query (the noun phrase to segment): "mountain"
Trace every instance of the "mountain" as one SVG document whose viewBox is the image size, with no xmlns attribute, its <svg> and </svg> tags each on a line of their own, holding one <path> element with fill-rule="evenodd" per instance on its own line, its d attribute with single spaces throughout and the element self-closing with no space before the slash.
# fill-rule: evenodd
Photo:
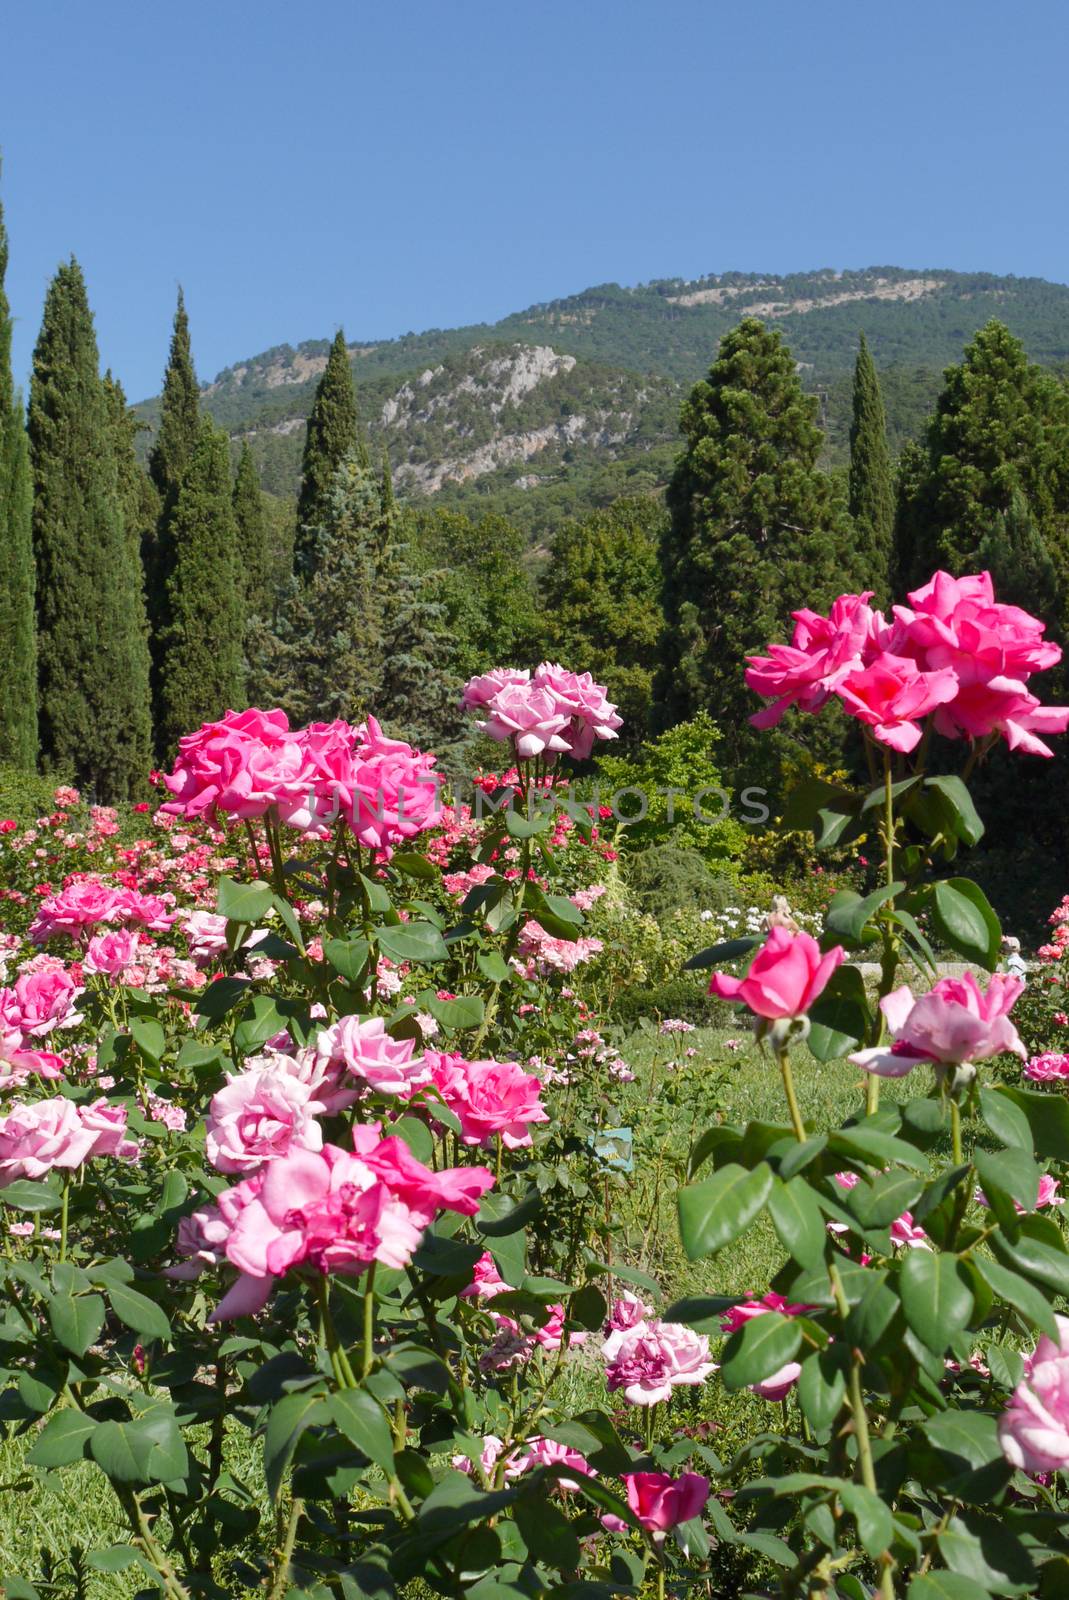
<svg viewBox="0 0 1069 1600">
<path fill-rule="evenodd" d="M 757 315 L 781 328 L 807 387 L 819 395 L 831 464 L 845 459 L 852 371 L 858 334 L 864 331 L 881 372 L 893 447 L 918 432 L 941 384 L 941 375 L 978 327 L 996 316 L 1023 340 L 1032 358 L 1060 369 L 1069 366 L 1069 287 L 1039 279 L 885 267 L 787 275 L 725 273 L 692 280 L 669 279 L 629 288 L 608 284 L 511 314 L 495 324 L 425 332 L 350 346 L 362 415 L 374 450 L 388 450 L 399 490 L 412 497 L 432 494 L 462 507 L 492 504 L 541 536 L 564 515 L 664 480 L 677 447 L 677 415 L 683 392 L 709 368 L 721 336 L 744 315 Z M 249 439 L 267 490 L 286 497 L 296 490 L 305 418 L 330 345 L 323 340 L 276 347 L 224 370 L 203 391 L 205 405 L 235 440 Z M 158 407 L 152 400 L 137 408 L 151 425 Z"/>
</svg>

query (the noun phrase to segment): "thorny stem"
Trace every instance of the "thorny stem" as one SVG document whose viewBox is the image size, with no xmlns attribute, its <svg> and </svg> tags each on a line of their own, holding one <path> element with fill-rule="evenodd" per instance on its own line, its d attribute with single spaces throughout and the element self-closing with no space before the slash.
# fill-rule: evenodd
<svg viewBox="0 0 1069 1600">
<path fill-rule="evenodd" d="M 119 1495 L 129 1520 L 138 1529 L 138 1540 L 148 1558 L 157 1571 L 162 1582 L 167 1600 L 192 1600 L 189 1592 L 181 1582 L 170 1563 L 168 1558 L 153 1536 L 149 1523 L 136 1492 L 127 1490 Z"/>
<path fill-rule="evenodd" d="M 303 1501 L 296 1497 L 292 1500 L 283 1544 L 279 1554 L 279 1561 L 268 1600 L 281 1600 L 287 1589 L 289 1577 L 289 1567 L 295 1544 L 298 1524 L 304 1509 Z"/>
<path fill-rule="evenodd" d="M 890 752 L 884 749 L 884 800 L 883 837 L 885 856 L 885 885 L 889 888 L 894 881 L 894 862 L 895 828 L 893 802 L 893 778 Z M 884 947 L 880 989 L 882 995 L 889 992 L 894 979 L 897 962 L 897 954 L 893 936 L 888 925 L 884 922 L 883 929 Z M 870 1073 L 866 1089 L 866 1111 L 869 1116 L 878 1110 L 880 1088 L 880 1079 L 878 1074 Z"/>
</svg>

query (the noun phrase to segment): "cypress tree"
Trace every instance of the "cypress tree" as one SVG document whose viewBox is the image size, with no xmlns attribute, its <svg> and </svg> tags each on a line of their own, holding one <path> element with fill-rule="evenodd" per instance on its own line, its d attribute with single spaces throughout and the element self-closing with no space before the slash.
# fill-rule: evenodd
<svg viewBox="0 0 1069 1600">
<path fill-rule="evenodd" d="M 111 426 L 116 459 L 120 500 L 126 532 L 139 567 L 144 560 L 146 550 L 152 543 L 160 512 L 160 498 L 153 482 L 138 460 L 136 449 L 136 437 L 146 426 L 129 407 L 122 384 L 109 370 L 104 374 L 103 385 Z"/>
<path fill-rule="evenodd" d="M 245 689 L 242 644 L 245 622 L 235 520 L 233 513 L 228 438 L 206 416 L 200 423 L 197 442 L 185 470 L 173 512 L 174 563 L 168 582 L 166 627 L 160 639 L 160 723 L 157 740 L 165 756 L 172 753 L 181 735 L 241 704 Z"/>
<path fill-rule="evenodd" d="M 268 548 L 269 534 L 268 515 L 251 451 L 247 442 L 243 442 L 233 490 L 233 510 L 236 529 L 238 560 L 244 583 L 245 608 L 248 615 L 261 615 L 266 605 L 268 582 Z"/>
<path fill-rule="evenodd" d="M 891 461 L 887 438 L 885 410 L 876 369 L 865 338 L 862 333 L 854 372 L 852 424 L 850 434 L 849 509 L 856 527 L 859 563 L 864 575 L 864 586 L 875 590 L 878 603 L 886 603 L 889 598 L 893 547 L 895 510 Z"/>
<path fill-rule="evenodd" d="M 37 756 L 37 673 L 34 610 L 34 573 L 32 539 L 32 488 L 28 446 L 21 400 L 16 391 L 11 367 L 12 321 L 4 287 L 9 248 L 2 209 L 0 205 L 0 642 L 0 763 L 31 771 Z"/>
<path fill-rule="evenodd" d="M 146 537 L 143 553 L 148 604 L 153 671 L 153 705 L 158 736 L 164 719 L 162 672 L 162 638 L 169 625 L 168 598 L 176 558 L 174 516 L 181 484 L 197 443 L 199 431 L 199 390 L 192 357 L 189 326 L 183 293 L 179 287 L 168 360 L 165 373 L 159 423 L 148 460 L 149 474 L 158 494 L 159 508 L 155 529 Z"/>
<path fill-rule="evenodd" d="M 803 394 L 792 358 L 779 333 L 748 317 L 725 337 L 707 379 L 694 387 L 681 412 L 685 446 L 667 493 L 671 520 L 661 547 L 666 625 L 662 640 L 658 711 L 667 725 L 706 710 L 723 730 L 725 750 L 732 763 L 760 761 L 773 742 L 753 735 L 746 720 L 760 705 L 743 683 L 745 656 L 786 635 L 792 610 L 807 605 L 822 609 L 840 592 L 852 589 L 858 575 L 845 508 L 816 464 L 822 443 L 814 399 Z M 806 739 L 819 741 L 830 719 L 821 719 L 822 729 L 805 728 Z"/>
<path fill-rule="evenodd" d="M 99 370 L 96 340 L 81 269 L 73 259 L 59 268 L 47 294 L 41 331 L 34 352 L 28 423 L 34 491 L 33 522 L 38 627 L 39 721 L 42 757 L 48 770 L 71 775 L 100 800 L 112 802 L 142 791 L 147 776 L 151 730 L 141 573 L 123 517 L 113 423 Z"/>
<path fill-rule="evenodd" d="M 334 338 L 326 365 L 317 387 L 308 421 L 302 464 L 297 516 L 297 532 L 294 551 L 294 570 L 305 579 L 311 575 L 316 560 L 315 531 L 321 523 L 337 469 L 349 453 L 360 451 L 361 442 L 352 373 L 343 332 L 339 329 Z"/>
</svg>

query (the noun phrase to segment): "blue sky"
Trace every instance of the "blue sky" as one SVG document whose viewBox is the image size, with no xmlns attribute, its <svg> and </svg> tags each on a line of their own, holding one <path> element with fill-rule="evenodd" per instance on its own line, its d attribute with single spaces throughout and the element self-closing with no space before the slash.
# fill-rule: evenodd
<svg viewBox="0 0 1069 1600">
<path fill-rule="evenodd" d="M 351 340 L 485 319 L 594 284 L 736 269 L 777 271 L 886 264 L 953 267 L 1069 279 L 1065 78 L 1069 9 L 1045 0 L 898 0 L 897 4 L 715 0 L 375 0 L 156 0 L 10 0 L 0 30 L 1 191 L 12 245 L 7 289 L 16 317 L 16 377 L 25 382 L 47 281 L 61 258 L 75 252 L 87 273 L 103 359 L 138 399 L 159 388 L 177 285 L 184 285 L 200 376 L 275 344 L 331 335 L 340 323 Z"/>
</svg>

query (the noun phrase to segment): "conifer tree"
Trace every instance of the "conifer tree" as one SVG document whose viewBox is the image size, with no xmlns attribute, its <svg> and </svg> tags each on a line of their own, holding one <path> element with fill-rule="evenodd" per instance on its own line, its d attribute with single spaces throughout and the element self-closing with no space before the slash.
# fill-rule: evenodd
<svg viewBox="0 0 1069 1600">
<path fill-rule="evenodd" d="M 854 373 L 852 423 L 850 433 L 849 507 L 857 532 L 857 550 L 865 588 L 875 589 L 877 602 L 882 605 L 889 600 L 893 546 L 895 509 L 891 461 L 887 438 L 885 410 L 876 369 L 866 341 L 862 333 Z"/>
<path fill-rule="evenodd" d="M 658 647 L 663 626 L 658 549 L 667 521 L 663 506 L 650 497 L 625 498 L 578 521 L 564 522 L 553 539 L 551 557 L 541 584 L 546 638 L 544 652 L 566 664 L 580 664 L 606 686 L 624 719 L 621 740 L 640 743 L 648 731 Z"/>
<path fill-rule="evenodd" d="M 247 442 L 243 442 L 233 490 L 233 509 L 236 528 L 238 560 L 244 583 L 245 608 L 248 615 L 262 615 L 267 602 L 269 525 L 268 516 L 251 451 Z"/>
<path fill-rule="evenodd" d="M 232 498 L 228 440 L 207 416 L 200 423 L 196 446 L 185 470 L 173 512 L 174 563 L 168 583 L 167 607 L 168 623 L 160 639 L 161 652 L 159 745 L 165 757 L 172 754 L 180 736 L 240 705 L 244 701 L 245 683 L 242 649 L 245 621 Z"/>
<path fill-rule="evenodd" d="M 151 729 L 141 572 L 123 517 L 113 423 L 99 370 L 96 340 L 81 269 L 73 259 L 59 268 L 47 294 L 41 331 L 34 352 L 28 423 L 34 492 L 33 527 L 37 596 L 40 744 L 46 769 L 71 776 L 100 800 L 112 802 L 142 791 L 148 773 Z"/>
<path fill-rule="evenodd" d="M 937 566 L 957 573 L 979 570 L 985 553 L 1001 550 L 1004 575 L 1009 577 L 1018 543 L 1022 559 L 1016 581 L 1021 603 L 1063 630 L 1069 587 L 1069 394 L 1053 375 L 1029 362 L 1022 344 L 1000 323 L 992 320 L 968 343 L 961 363 L 949 368 L 926 439 L 926 462 L 901 512 L 901 521 L 912 530 L 906 575 L 911 586 L 924 581 Z M 1026 567 L 1035 575 L 1020 589 Z"/>
<path fill-rule="evenodd" d="M 163 721 L 161 640 L 169 624 L 168 597 L 176 556 L 173 522 L 178 496 L 186 470 L 196 448 L 199 434 L 199 390 L 192 356 L 189 326 L 183 293 L 179 288 L 168 361 L 165 373 L 159 423 L 148 460 L 149 472 L 160 502 L 155 531 L 146 539 L 143 551 L 153 664 L 153 701 L 158 734 Z"/>
<path fill-rule="evenodd" d="M 160 498 L 153 482 L 138 460 L 136 449 L 136 437 L 146 426 L 129 407 L 122 384 L 108 369 L 104 375 L 103 386 L 113 433 L 120 499 L 126 532 L 139 566 L 144 562 L 146 550 L 152 545 L 160 513 Z"/>
<path fill-rule="evenodd" d="M 409 544 L 412 557 L 428 575 L 434 597 L 443 604 L 446 629 L 452 641 L 452 666 L 462 681 L 502 664 L 532 665 L 547 652 L 545 609 L 537 604 L 532 578 L 524 561 L 527 545 L 522 531 L 500 515 L 488 514 L 476 521 L 459 512 L 430 504 L 409 511 Z"/>
<path fill-rule="evenodd" d="M 21 400 L 15 389 L 11 364 L 12 320 L 5 290 L 8 244 L 2 209 L 0 205 L 0 762 L 27 771 L 35 767 L 38 745 L 34 579 L 32 539 L 32 489 L 28 446 Z"/>
<path fill-rule="evenodd" d="M 743 683 L 744 657 L 785 636 L 792 610 L 806 604 L 820 609 L 859 577 L 846 510 L 816 465 L 823 438 L 816 421 L 816 401 L 803 394 L 792 358 L 779 333 L 748 317 L 725 337 L 707 379 L 694 387 L 681 412 L 685 446 L 668 491 L 671 521 L 661 545 L 666 620 L 658 684 L 661 716 L 667 725 L 706 709 L 724 732 L 724 749 L 733 764 L 757 756 L 758 744 L 746 721 L 759 705 Z"/>
<path fill-rule="evenodd" d="M 306 579 L 312 574 L 315 557 L 315 531 L 320 525 L 336 471 L 347 455 L 360 449 L 361 444 L 351 366 L 343 332 L 339 329 L 334 338 L 324 371 L 317 387 L 308 421 L 302 464 L 293 570 Z"/>
</svg>

